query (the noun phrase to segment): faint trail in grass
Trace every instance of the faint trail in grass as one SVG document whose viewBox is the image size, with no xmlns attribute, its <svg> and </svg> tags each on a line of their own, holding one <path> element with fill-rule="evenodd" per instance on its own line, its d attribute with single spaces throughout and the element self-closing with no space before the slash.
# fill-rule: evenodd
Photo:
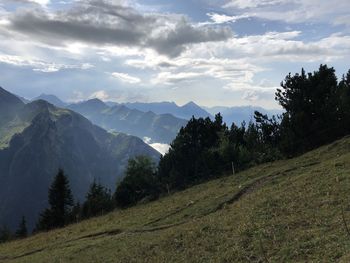
<svg viewBox="0 0 350 263">
<path fill-rule="evenodd" d="M 19 256 L 9 257 L 3 257 L 1 258 L 0 256 L 0 260 L 11 260 L 18 259 L 24 257 L 29 256 L 33 254 L 41 252 L 45 250 L 45 248 L 40 248 L 42 249 L 37 249 L 23 254 L 17 255 Z"/>
<path fill-rule="evenodd" d="M 163 216 L 149 222 L 143 225 L 144 226 L 148 226 L 163 220 L 168 218 L 179 213 L 180 213 L 190 207 L 194 205 L 197 202 L 191 202 L 189 203 L 185 206 L 181 208 L 177 209 L 174 211 Z"/>
<path fill-rule="evenodd" d="M 54 248 L 57 248 L 64 244 L 75 242 L 83 239 L 96 238 L 102 238 L 108 236 L 116 236 L 122 234 L 136 234 L 159 231 L 168 229 L 189 223 L 195 219 L 199 219 L 214 213 L 222 209 L 227 205 L 233 204 L 241 200 L 246 195 L 255 191 L 272 180 L 278 178 L 285 176 L 290 172 L 294 171 L 300 168 L 304 168 L 319 164 L 321 162 L 310 162 L 312 163 L 303 164 L 299 166 L 294 167 L 272 174 L 266 176 L 258 179 L 245 186 L 236 193 L 230 198 L 222 202 L 217 205 L 212 209 L 207 212 L 200 215 L 196 217 L 181 221 L 176 223 L 151 227 L 146 227 L 152 225 L 179 213 L 180 213 L 193 205 L 196 202 L 192 202 L 187 205 L 156 219 L 144 224 L 142 228 L 131 230 L 113 229 L 90 234 L 82 236 L 78 238 L 69 240 L 61 244 L 56 244 Z M 45 250 L 51 249 L 54 247 L 45 247 L 28 252 L 17 256 L 9 257 L 0 257 L 0 260 L 12 260 L 29 256 L 34 254 L 39 253 Z"/>
<path fill-rule="evenodd" d="M 272 180 L 286 175 L 288 173 L 296 170 L 300 168 L 304 168 L 319 164 L 321 162 L 311 162 L 313 163 L 304 164 L 300 166 L 287 169 L 277 173 L 273 174 L 257 179 L 244 187 L 230 198 L 227 200 L 218 204 L 216 207 L 205 214 L 204 214 L 200 217 L 203 217 L 216 212 L 224 208 L 226 204 L 227 205 L 230 205 L 237 202 L 244 196 L 260 188 L 267 183 Z"/>
</svg>

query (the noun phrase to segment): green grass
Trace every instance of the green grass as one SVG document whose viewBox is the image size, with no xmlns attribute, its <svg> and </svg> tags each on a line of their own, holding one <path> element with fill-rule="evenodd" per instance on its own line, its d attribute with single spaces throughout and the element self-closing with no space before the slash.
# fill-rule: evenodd
<svg viewBox="0 0 350 263">
<path fill-rule="evenodd" d="M 13 135 L 21 133 L 25 128 L 29 126 L 29 124 L 28 122 L 24 122 L 17 119 L 15 119 L 11 121 L 0 127 L 0 150 L 5 148 L 9 146 L 9 143 L 13 136 Z"/>
<path fill-rule="evenodd" d="M 0 245 L 0 262 L 340 262 L 350 262 L 350 236 L 347 234 L 342 216 L 343 210 L 346 223 L 350 225 L 350 137 L 333 143 L 294 159 L 265 164 L 240 173 L 199 185 L 148 204 L 142 204 L 129 209 L 117 211 L 102 217 L 96 218 L 72 225 L 60 230 L 39 234 L 29 238 Z"/>
</svg>

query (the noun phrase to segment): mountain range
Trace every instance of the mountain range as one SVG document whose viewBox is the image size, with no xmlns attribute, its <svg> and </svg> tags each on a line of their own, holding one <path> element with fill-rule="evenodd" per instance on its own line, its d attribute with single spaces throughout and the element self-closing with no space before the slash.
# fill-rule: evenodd
<svg viewBox="0 0 350 263">
<path fill-rule="evenodd" d="M 149 155 L 157 162 L 160 154 L 138 138 L 121 133 L 109 133 L 103 129 L 93 124 L 83 116 L 70 110 L 59 108 L 43 100 L 38 100 L 25 104 L 14 95 L 0 88 L 0 224 L 6 224 L 13 228 L 21 216 L 26 216 L 29 228 L 33 227 L 39 213 L 47 204 L 47 194 L 48 188 L 59 168 L 63 168 L 68 175 L 73 193 L 76 199 L 83 201 L 89 185 L 96 179 L 109 188 L 114 189 L 116 182 L 123 174 L 126 165 L 129 158 L 138 155 Z"/>
<path fill-rule="evenodd" d="M 44 100 L 58 107 L 63 108 L 67 106 L 69 104 L 65 102 L 64 102 L 56 96 L 54 95 L 48 94 L 44 94 L 44 93 L 34 98 L 30 101 L 43 100 Z"/>
<path fill-rule="evenodd" d="M 179 118 L 182 118 L 188 120 L 193 116 L 197 118 L 203 118 L 210 117 L 212 118 L 213 116 L 201 107 L 192 101 L 182 106 L 178 106 L 175 102 L 162 102 L 144 103 L 140 102 L 128 103 L 123 104 L 132 109 L 136 109 L 142 111 L 151 111 L 157 114 L 164 114 L 169 113 Z"/>
<path fill-rule="evenodd" d="M 170 144 L 177 134 L 181 127 L 185 126 L 188 120 L 181 119 L 169 114 L 156 114 L 151 111 L 144 112 L 136 109 L 131 109 L 123 105 L 116 105 L 112 107 L 97 99 L 93 99 L 76 104 L 68 105 L 67 107 L 72 110 L 81 114 L 96 124 L 107 130 L 112 130 L 122 132 L 143 138 L 147 138 L 149 143 L 159 143 Z"/>
<path fill-rule="evenodd" d="M 253 106 L 243 106 L 227 107 L 218 106 L 214 107 L 204 107 L 210 114 L 214 115 L 220 112 L 223 117 L 224 122 L 226 122 L 229 126 L 233 123 L 234 123 L 239 126 L 243 121 L 247 123 L 250 121 L 254 121 L 254 111 L 258 111 L 271 117 L 272 115 L 281 114 L 283 110 L 273 109 L 266 109 L 261 107 Z"/>
<path fill-rule="evenodd" d="M 180 106 L 173 102 L 156 102 L 146 103 L 142 102 L 120 103 L 109 101 L 103 101 L 96 99 L 87 100 L 79 103 L 69 104 L 61 100 L 53 95 L 43 94 L 31 100 L 43 99 L 59 107 L 66 107 L 80 113 L 94 123 L 108 130 L 114 130 L 137 136 L 143 139 L 147 139 L 147 143 L 153 143 L 170 144 L 175 137 L 180 128 L 185 125 L 189 119 L 193 116 L 197 118 L 201 117 L 204 118 L 208 117 L 213 119 L 213 116 L 220 112 L 224 120 L 230 127 L 233 122 L 239 126 L 243 121 L 247 123 L 254 120 L 254 112 L 258 111 L 269 116 L 280 114 L 283 112 L 279 109 L 267 109 L 256 106 L 241 106 L 227 107 L 223 106 L 207 107 L 203 107 L 199 106 L 193 102 Z"/>
</svg>

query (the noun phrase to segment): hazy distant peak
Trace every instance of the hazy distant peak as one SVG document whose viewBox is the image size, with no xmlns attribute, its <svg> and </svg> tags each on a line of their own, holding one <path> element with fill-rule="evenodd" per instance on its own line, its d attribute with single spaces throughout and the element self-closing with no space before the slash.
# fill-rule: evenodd
<svg viewBox="0 0 350 263">
<path fill-rule="evenodd" d="M 182 106 L 183 107 L 193 107 L 191 108 L 195 107 L 198 108 L 196 107 L 200 108 L 200 106 L 198 106 L 195 102 L 191 101 Z"/>
<path fill-rule="evenodd" d="M 87 103 L 101 105 L 105 105 L 106 107 L 106 104 L 101 100 L 97 98 L 92 98 L 94 99 L 90 99 L 84 102 Z"/>
<path fill-rule="evenodd" d="M 58 107 L 65 107 L 67 104 L 60 99 L 56 96 L 55 95 L 42 93 L 41 95 L 32 99 L 31 101 L 42 100 L 44 100 Z"/>
</svg>

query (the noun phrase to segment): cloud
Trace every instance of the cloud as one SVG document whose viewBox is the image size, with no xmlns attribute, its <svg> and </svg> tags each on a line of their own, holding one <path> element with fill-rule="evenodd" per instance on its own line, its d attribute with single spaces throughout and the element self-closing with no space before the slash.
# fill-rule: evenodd
<svg viewBox="0 0 350 263">
<path fill-rule="evenodd" d="M 106 91 L 102 90 L 98 90 L 100 91 L 97 91 L 93 93 L 89 96 L 89 99 L 97 99 L 95 98 L 102 100 L 102 101 L 107 100 L 111 97 L 109 95 Z M 82 97 L 80 93 L 79 95 L 81 97 Z"/>
<path fill-rule="evenodd" d="M 91 1 L 78 1 L 72 8 L 55 12 L 51 12 L 45 9 L 20 9 L 6 17 L 10 23 L 2 27 L 15 38 L 26 38 L 54 46 L 63 46 L 77 42 L 88 43 L 97 46 L 112 46 L 135 47 L 144 49 L 150 48 L 162 54 L 172 57 L 178 56 L 191 45 L 201 43 L 223 41 L 233 36 L 232 30 L 227 27 L 203 26 L 197 26 L 193 24 L 184 16 L 169 14 L 160 14 L 154 13 L 142 14 L 131 7 L 117 3 L 89 0 Z"/>
<path fill-rule="evenodd" d="M 264 6 L 270 6 L 279 4 L 287 2 L 288 1 L 282 0 L 229 0 L 224 6 L 225 8 L 234 7 L 241 9 L 252 8 L 254 8 Z"/>
<path fill-rule="evenodd" d="M 163 155 L 164 155 L 169 151 L 170 147 L 171 146 L 167 144 L 157 143 L 153 143 L 149 144 L 149 145 Z"/>
<path fill-rule="evenodd" d="M 257 91 L 249 90 L 247 92 L 246 90 L 242 97 L 242 99 L 252 102 L 254 102 L 258 100 L 259 100 L 260 96 L 259 98 L 259 93 Z"/>
<path fill-rule="evenodd" d="M 36 4 L 40 5 L 45 6 L 49 4 L 50 4 L 51 1 L 49 0 L 3 0 L 6 4 L 6 2 L 11 3 L 11 2 L 13 3 L 30 4 Z"/>
<path fill-rule="evenodd" d="M 230 16 L 225 14 L 211 13 L 207 13 L 207 15 L 211 20 L 211 22 L 204 22 L 199 24 L 202 25 L 208 25 L 217 24 L 232 23 L 236 22 L 238 20 L 251 17 L 251 15 L 245 14 L 240 15 L 236 16 Z"/>
<path fill-rule="evenodd" d="M 318 0 L 227 0 L 223 7 L 236 13 L 243 12 L 245 14 L 269 20 L 278 20 L 290 23 L 321 22 L 333 24 L 348 24 L 348 20 L 344 19 L 348 14 L 348 10 L 350 10 L 350 2 L 346 0 L 320 1 Z"/>
<path fill-rule="evenodd" d="M 51 1 L 49 0 L 32 0 L 28 2 L 34 2 L 41 5 L 45 5 L 44 6 L 49 4 Z"/>
<path fill-rule="evenodd" d="M 24 67 L 30 67 L 34 71 L 42 72 L 47 73 L 51 73 L 59 71 L 65 69 L 77 69 L 86 70 L 94 67 L 94 66 L 88 63 L 84 63 L 80 65 L 63 64 L 46 62 L 41 60 L 36 59 L 10 55 L 0 54 L 0 63 L 3 63 L 15 66 Z"/>
<path fill-rule="evenodd" d="M 170 147 L 170 145 L 169 144 L 157 143 L 152 143 L 152 139 L 149 137 L 144 137 L 143 140 L 145 143 L 149 145 L 163 155 L 164 155 L 169 151 Z"/>
<path fill-rule="evenodd" d="M 306 42 L 300 39 L 303 34 L 299 31 L 287 31 L 285 32 L 269 32 L 259 35 L 253 35 L 233 38 L 222 43 L 206 43 L 192 48 L 191 53 L 200 56 L 206 56 L 225 57 L 228 59 L 244 59 L 251 64 L 256 65 L 264 63 L 271 63 L 276 61 L 285 62 L 298 62 L 303 61 L 304 63 L 313 62 L 319 62 L 323 63 L 343 58 L 349 54 L 350 46 L 350 36 L 339 34 L 335 34 L 318 40 Z"/>
<path fill-rule="evenodd" d="M 155 84 L 161 84 L 170 85 L 179 84 L 181 83 L 193 81 L 197 79 L 198 77 L 203 76 L 203 74 L 199 72 L 180 72 L 176 73 L 172 72 L 160 72 L 156 77 L 152 79 L 152 83 Z"/>
<path fill-rule="evenodd" d="M 241 99 L 242 99 L 249 102 L 250 103 L 254 103 L 260 100 L 269 100 L 274 97 L 275 90 L 280 87 L 274 86 L 273 85 L 267 86 L 266 83 L 261 83 L 257 85 L 256 85 L 251 82 L 252 83 L 242 82 L 232 82 L 224 86 L 224 90 L 225 89 L 232 92 L 241 92 L 242 94 Z"/>
<path fill-rule="evenodd" d="M 132 84 L 136 84 L 141 82 L 141 79 L 137 77 L 135 77 L 125 73 L 116 72 L 112 72 L 114 73 L 111 73 L 112 77 L 119 79 L 120 81 Z"/>
</svg>

